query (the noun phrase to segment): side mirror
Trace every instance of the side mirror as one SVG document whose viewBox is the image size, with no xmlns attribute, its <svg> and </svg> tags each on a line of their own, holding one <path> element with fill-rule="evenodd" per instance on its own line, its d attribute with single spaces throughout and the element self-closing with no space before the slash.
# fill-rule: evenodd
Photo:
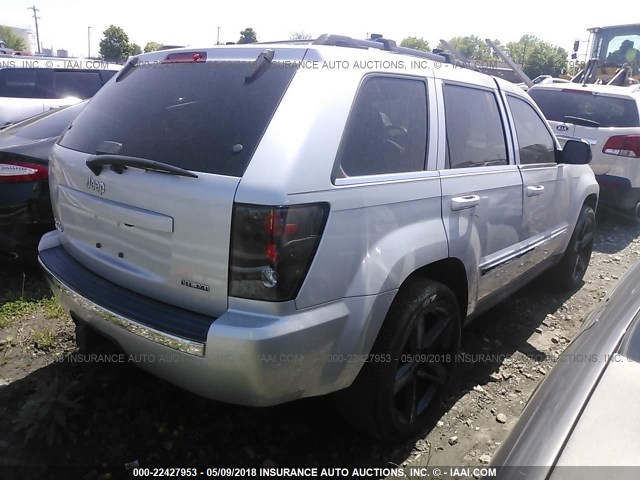
<svg viewBox="0 0 640 480">
<path fill-rule="evenodd" d="M 577 52 L 579 48 L 579 44 L 580 44 L 579 40 L 575 40 L 573 47 L 573 52 Z"/>
<path fill-rule="evenodd" d="M 582 165 L 589 164 L 592 159 L 592 153 L 590 144 L 588 142 L 581 140 L 567 140 L 562 150 L 557 152 L 557 163 L 565 164 Z"/>
</svg>

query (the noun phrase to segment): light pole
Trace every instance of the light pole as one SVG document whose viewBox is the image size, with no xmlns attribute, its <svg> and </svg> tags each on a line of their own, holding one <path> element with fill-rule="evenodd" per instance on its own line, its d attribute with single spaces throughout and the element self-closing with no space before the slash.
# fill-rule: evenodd
<svg viewBox="0 0 640 480">
<path fill-rule="evenodd" d="M 92 27 L 90 26 L 88 26 L 88 58 L 91 58 L 90 47 L 90 41 L 91 43 L 90 36 L 90 32 Z"/>
<path fill-rule="evenodd" d="M 220 45 L 220 26 L 218 26 L 217 29 L 217 38 L 216 45 Z"/>
<path fill-rule="evenodd" d="M 37 20 L 41 18 L 37 16 L 37 12 L 39 12 L 39 8 L 38 10 L 35 5 L 31 7 L 28 7 L 28 9 L 33 11 L 33 15 L 34 19 L 36 32 L 37 46 L 37 53 L 40 54 L 41 52 L 38 23 Z"/>
</svg>

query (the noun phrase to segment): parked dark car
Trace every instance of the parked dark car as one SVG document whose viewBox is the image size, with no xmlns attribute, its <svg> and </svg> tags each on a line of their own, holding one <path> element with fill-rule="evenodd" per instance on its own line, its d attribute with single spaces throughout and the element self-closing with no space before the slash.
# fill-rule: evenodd
<svg viewBox="0 0 640 480">
<path fill-rule="evenodd" d="M 637 263 L 623 278 L 613 291 L 585 321 L 580 333 L 560 357 L 557 363 L 535 392 L 509 436 L 494 458 L 492 466 L 497 467 L 498 479 L 539 480 L 608 478 L 606 480 L 638 478 L 640 463 L 640 416 L 639 412 L 640 384 L 640 263 Z"/>
<path fill-rule="evenodd" d="M 83 109 L 87 101 L 78 104 L 49 111 L 29 118 L 0 130 L 0 256 L 13 258 L 31 256 L 35 257 L 38 242 L 43 233 L 52 229 L 54 223 L 49 195 L 48 178 L 48 158 L 52 147 L 59 136 Z"/>
</svg>

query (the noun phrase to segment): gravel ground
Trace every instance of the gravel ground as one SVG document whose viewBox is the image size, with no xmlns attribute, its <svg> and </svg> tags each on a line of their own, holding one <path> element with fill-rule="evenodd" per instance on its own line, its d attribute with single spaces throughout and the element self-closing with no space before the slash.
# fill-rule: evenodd
<svg viewBox="0 0 640 480">
<path fill-rule="evenodd" d="M 61 478 L 114 478 L 127 462 L 138 462 L 143 466 L 299 466 L 336 467 L 414 465 L 485 466 L 516 421 L 530 395 L 577 332 L 585 318 L 632 264 L 640 259 L 640 224 L 599 213 L 594 255 L 582 289 L 562 295 L 551 293 L 540 279 L 480 317 L 463 332 L 463 350 L 467 357 L 431 427 L 422 437 L 397 446 L 374 441 L 356 432 L 340 418 L 327 398 L 308 399 L 272 408 L 254 409 L 208 401 L 174 387 L 147 374 L 127 362 L 80 363 L 74 360 L 73 323 L 57 310 L 39 270 L 3 266 L 0 285 L 0 465 L 45 465 L 47 478 L 61 472 Z M 1 478 L 44 478 L 42 471 L 34 467 L 26 471 L 0 469 Z M 82 476 L 69 473 L 68 466 L 81 466 Z"/>
</svg>

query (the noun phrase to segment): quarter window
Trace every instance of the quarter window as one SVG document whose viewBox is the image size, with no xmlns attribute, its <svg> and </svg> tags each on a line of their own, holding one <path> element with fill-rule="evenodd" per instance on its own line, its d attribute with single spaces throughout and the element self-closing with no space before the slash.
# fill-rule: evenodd
<svg viewBox="0 0 640 480">
<path fill-rule="evenodd" d="M 424 170 L 426 155 L 427 127 L 427 105 L 426 86 L 423 81 L 393 77 L 374 77 L 366 79 L 359 92 L 346 127 L 339 154 L 337 177 L 370 175 Z"/>
<path fill-rule="evenodd" d="M 495 95 L 490 91 L 474 88 L 444 84 L 444 103 L 446 119 L 447 144 L 446 161 L 446 168 L 458 168 L 501 165 L 507 165 L 508 161 L 503 126 Z"/>
<path fill-rule="evenodd" d="M 508 95 L 508 102 L 513 116 L 519 147 L 520 164 L 555 163 L 555 145 L 552 137 L 542 120 L 533 108 L 526 102 L 520 99 Z"/>
</svg>

